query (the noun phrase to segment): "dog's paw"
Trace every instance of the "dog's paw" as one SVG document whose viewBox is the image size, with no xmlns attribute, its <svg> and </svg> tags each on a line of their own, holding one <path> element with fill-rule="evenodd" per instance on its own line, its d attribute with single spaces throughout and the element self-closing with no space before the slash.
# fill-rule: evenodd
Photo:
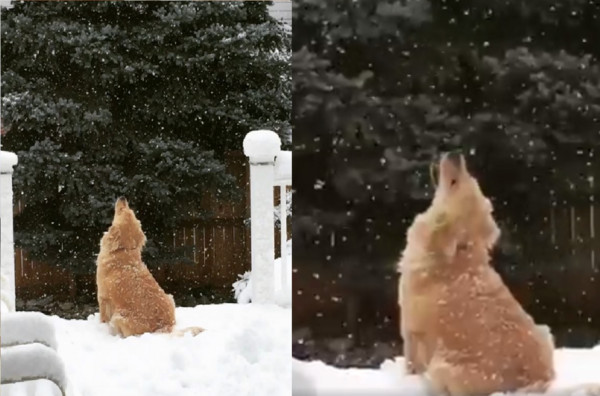
<svg viewBox="0 0 600 396">
<path fill-rule="evenodd" d="M 417 369 L 413 363 L 407 360 L 405 363 L 405 371 L 407 375 L 414 375 L 419 374 L 418 370 Z"/>
</svg>

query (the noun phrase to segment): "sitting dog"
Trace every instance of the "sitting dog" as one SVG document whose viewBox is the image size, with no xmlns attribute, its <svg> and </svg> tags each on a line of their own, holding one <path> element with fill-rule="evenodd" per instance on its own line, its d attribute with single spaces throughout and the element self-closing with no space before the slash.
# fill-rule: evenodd
<svg viewBox="0 0 600 396">
<path fill-rule="evenodd" d="M 150 332 L 158 332 L 171 333 L 175 324 L 175 304 L 172 296 L 165 293 L 155 280 L 142 260 L 141 253 L 146 241 L 140 222 L 129 207 L 126 199 L 122 197 L 116 201 L 114 218 L 112 224 L 101 240 L 101 246 L 97 261 L 97 286 L 100 315 L 101 322 L 108 322 L 115 331 L 125 337 Z M 196 336 L 202 329 L 193 327 L 188 329 Z"/>
<path fill-rule="evenodd" d="M 490 249 L 495 245 L 500 233 L 492 215 L 492 203 L 483 195 L 477 182 L 468 171 L 463 156 L 459 154 L 445 154 L 439 163 L 438 184 L 432 204 L 427 211 L 417 216 L 407 233 L 407 244 L 399 264 L 402 274 L 399 287 L 399 301 L 401 309 L 401 332 L 404 342 L 404 353 L 408 372 L 426 375 L 434 393 L 454 396 L 487 395 L 494 393 L 522 390 L 532 392 L 544 392 L 555 377 L 553 361 L 553 341 L 549 332 L 538 327 L 513 296 L 490 264 Z"/>
</svg>

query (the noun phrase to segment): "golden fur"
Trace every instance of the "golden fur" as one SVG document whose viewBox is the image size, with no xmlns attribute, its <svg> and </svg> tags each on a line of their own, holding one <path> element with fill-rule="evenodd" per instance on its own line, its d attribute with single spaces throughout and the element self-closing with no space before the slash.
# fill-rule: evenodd
<svg viewBox="0 0 600 396">
<path fill-rule="evenodd" d="M 102 238 L 100 252 L 97 259 L 97 278 L 98 298 L 101 322 L 107 322 L 118 333 L 124 336 L 137 335 L 148 332 L 172 332 L 175 324 L 175 305 L 172 296 L 165 293 L 155 280 L 142 260 L 141 253 L 146 241 L 140 222 L 130 208 L 125 198 L 119 198 L 115 205 L 115 213 L 112 225 Z M 196 334 L 202 329 L 196 328 L 192 330 Z"/>
<path fill-rule="evenodd" d="M 490 263 L 489 252 L 500 235 L 492 214 L 492 204 L 482 193 L 476 180 L 468 173 L 463 156 L 445 154 L 439 164 L 439 183 L 432 203 L 427 211 L 417 216 L 407 234 L 407 244 L 400 263 L 402 275 L 399 288 L 399 301 L 401 308 L 401 331 L 404 342 L 404 352 L 408 372 L 426 375 L 435 393 L 461 396 L 482 395 L 526 389 L 531 392 L 544 392 L 555 377 L 553 365 L 553 340 L 548 331 L 537 326 L 512 295 Z"/>
</svg>

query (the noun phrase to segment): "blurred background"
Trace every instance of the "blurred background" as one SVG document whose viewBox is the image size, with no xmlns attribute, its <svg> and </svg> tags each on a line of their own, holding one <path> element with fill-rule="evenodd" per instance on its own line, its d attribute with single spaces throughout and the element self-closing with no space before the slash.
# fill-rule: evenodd
<svg viewBox="0 0 600 396">
<path fill-rule="evenodd" d="M 293 355 L 300 359 L 320 359 L 339 366 L 376 366 L 385 358 L 400 355 L 396 266 L 405 243 L 405 231 L 416 215 L 427 207 L 432 195 L 428 166 L 439 152 L 460 148 L 465 154 L 470 168 L 495 206 L 495 217 L 503 232 L 494 254 L 494 265 L 518 300 L 537 322 L 550 325 L 558 345 L 574 347 L 596 345 L 600 337 L 600 3 L 592 0 L 544 1 L 500 0 L 399 0 L 395 1 L 337 0 L 322 2 L 299 0 L 293 2 L 293 31 L 292 50 L 294 153 L 294 238 Z"/>
<path fill-rule="evenodd" d="M 232 285 L 250 266 L 248 165 L 241 146 L 245 134 L 254 129 L 271 129 L 280 135 L 284 148 L 290 148 L 291 76 L 290 72 L 291 2 L 268 2 L 17 2 L 2 12 L 2 150 L 17 152 L 20 161 L 14 172 L 17 309 L 35 310 L 68 318 L 84 318 L 97 311 L 95 274 L 100 238 L 112 222 L 115 198 L 125 195 L 139 218 L 149 241 L 142 257 L 157 280 L 167 292 L 173 294 L 178 306 L 234 301 Z"/>
</svg>

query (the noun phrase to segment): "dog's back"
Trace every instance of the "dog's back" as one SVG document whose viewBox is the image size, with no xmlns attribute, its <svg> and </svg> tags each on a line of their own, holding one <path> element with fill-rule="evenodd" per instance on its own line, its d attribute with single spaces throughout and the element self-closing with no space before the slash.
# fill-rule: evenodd
<svg viewBox="0 0 600 396">
<path fill-rule="evenodd" d="M 484 261 L 477 264 L 472 260 L 482 260 L 471 251 L 456 254 L 455 261 L 440 267 L 404 269 L 402 277 L 402 325 L 407 333 L 417 334 L 419 364 L 435 374 L 442 372 L 435 366 L 441 364 L 445 366 L 442 382 L 446 384 L 456 381 L 466 381 L 469 385 L 457 386 L 457 393 L 447 389 L 452 394 L 478 394 L 479 390 L 484 392 L 514 391 L 536 382 L 549 382 L 554 378 L 552 340 L 547 331 L 540 330 L 511 294 L 493 268 Z M 475 388 L 478 392 L 468 392 Z"/>
<path fill-rule="evenodd" d="M 113 314 L 109 321 L 125 336 L 150 332 L 170 332 L 175 324 L 174 302 L 171 296 L 166 294 L 153 277 L 139 256 L 139 252 L 131 251 L 116 253 L 98 265 L 98 289 L 103 291 L 103 295 L 110 296 L 110 303 Z"/>
</svg>

